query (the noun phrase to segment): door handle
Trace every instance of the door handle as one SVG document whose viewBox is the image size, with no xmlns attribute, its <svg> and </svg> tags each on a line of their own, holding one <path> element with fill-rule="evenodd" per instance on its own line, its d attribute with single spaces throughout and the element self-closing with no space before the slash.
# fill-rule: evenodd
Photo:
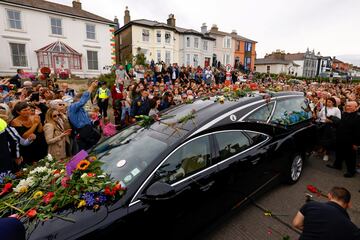
<svg viewBox="0 0 360 240">
<path fill-rule="evenodd" d="M 261 158 L 260 157 L 256 157 L 258 158 L 251 160 L 251 162 L 254 166 L 255 165 L 259 162 Z"/>
<path fill-rule="evenodd" d="M 200 187 L 200 190 L 204 192 L 209 190 L 211 187 L 215 182 L 216 181 L 211 181 L 211 182 L 205 185 Z"/>
</svg>

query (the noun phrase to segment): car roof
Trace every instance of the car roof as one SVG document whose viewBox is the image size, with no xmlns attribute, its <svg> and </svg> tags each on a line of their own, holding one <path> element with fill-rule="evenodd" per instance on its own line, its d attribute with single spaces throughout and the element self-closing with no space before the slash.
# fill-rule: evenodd
<svg viewBox="0 0 360 240">
<path fill-rule="evenodd" d="M 227 116 L 231 115 L 231 113 L 243 108 L 253 105 L 253 103 L 265 103 L 264 96 L 270 93 L 262 93 L 254 92 L 252 96 L 243 97 L 233 101 L 225 100 L 224 103 L 214 102 L 215 98 L 211 98 L 206 100 L 196 99 L 193 103 L 177 105 L 164 111 L 160 112 L 161 118 L 166 118 L 151 124 L 150 129 L 157 132 L 157 138 L 163 138 L 162 140 L 169 143 L 178 141 L 193 135 L 207 129 Z M 304 96 L 304 93 L 300 92 L 271 92 L 270 94 L 272 99 L 275 99 L 279 97 L 286 98 L 286 96 Z M 179 122 L 181 119 L 188 117 L 189 119 L 181 123 Z M 193 111 L 193 118 L 189 117 Z"/>
</svg>

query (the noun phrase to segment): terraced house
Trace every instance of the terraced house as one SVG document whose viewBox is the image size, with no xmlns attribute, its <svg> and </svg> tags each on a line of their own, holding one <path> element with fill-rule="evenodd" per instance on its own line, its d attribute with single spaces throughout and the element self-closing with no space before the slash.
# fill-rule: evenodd
<svg viewBox="0 0 360 240">
<path fill-rule="evenodd" d="M 64 5 L 42 0 L 0 0 L 0 16 L 4 16 L 0 19 L 0 47 L 1 51 L 0 66 L 0 75 L 8 76 L 15 74 L 17 69 L 21 68 L 28 72 L 36 72 L 43 67 L 49 67 L 54 73 L 58 74 L 64 72 L 77 75 L 81 77 L 94 77 L 104 73 L 109 72 L 107 66 L 111 66 L 115 61 L 115 42 L 113 39 L 113 34 L 116 24 L 112 21 L 86 11 L 82 7 L 80 0 L 73 1 L 71 6 Z"/>
</svg>

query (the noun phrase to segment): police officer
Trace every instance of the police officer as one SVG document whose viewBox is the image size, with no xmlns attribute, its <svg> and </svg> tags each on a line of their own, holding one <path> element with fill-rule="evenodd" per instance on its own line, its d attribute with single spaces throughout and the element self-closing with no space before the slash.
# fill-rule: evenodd
<svg viewBox="0 0 360 240">
<path fill-rule="evenodd" d="M 100 108 L 100 114 L 101 114 L 105 117 L 103 118 L 107 118 L 107 112 L 109 100 L 109 98 L 111 95 L 111 93 L 109 89 L 107 88 L 106 83 L 107 82 L 103 82 L 102 81 L 101 86 L 97 91 L 96 96 L 99 108 Z"/>
</svg>

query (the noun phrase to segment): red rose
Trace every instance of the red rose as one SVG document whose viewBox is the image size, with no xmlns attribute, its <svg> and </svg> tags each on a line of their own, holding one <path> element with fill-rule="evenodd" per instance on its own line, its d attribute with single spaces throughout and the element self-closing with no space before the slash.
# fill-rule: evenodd
<svg viewBox="0 0 360 240">
<path fill-rule="evenodd" d="M 36 216 L 37 214 L 37 213 L 36 209 L 29 209 L 31 210 L 27 211 L 26 215 L 28 216 L 26 217 L 32 218 Z"/>
<path fill-rule="evenodd" d="M 43 198 L 43 202 L 46 204 L 48 204 L 54 196 L 54 192 L 48 192 Z"/>
<path fill-rule="evenodd" d="M 307 189 L 311 192 L 314 193 L 319 193 L 318 189 L 312 185 L 307 185 Z"/>
<path fill-rule="evenodd" d="M 110 196 L 114 196 L 115 195 L 115 191 L 109 189 L 111 188 L 107 187 L 109 186 L 105 187 L 104 194 Z"/>
<path fill-rule="evenodd" d="M 94 173 L 87 173 L 87 176 L 90 177 L 95 177 L 97 175 Z"/>
<path fill-rule="evenodd" d="M 11 192 L 12 188 L 12 183 L 6 183 L 3 189 L 0 193 L 0 196 L 6 193 Z"/>
</svg>

